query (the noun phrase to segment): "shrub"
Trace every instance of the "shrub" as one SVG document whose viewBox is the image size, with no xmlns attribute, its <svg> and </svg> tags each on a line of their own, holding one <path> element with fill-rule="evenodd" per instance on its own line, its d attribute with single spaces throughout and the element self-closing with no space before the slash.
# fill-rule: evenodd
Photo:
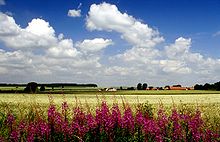
<svg viewBox="0 0 220 142">
<path fill-rule="evenodd" d="M 45 87 L 46 86 L 42 85 L 41 84 L 40 91 L 45 91 Z"/>
</svg>

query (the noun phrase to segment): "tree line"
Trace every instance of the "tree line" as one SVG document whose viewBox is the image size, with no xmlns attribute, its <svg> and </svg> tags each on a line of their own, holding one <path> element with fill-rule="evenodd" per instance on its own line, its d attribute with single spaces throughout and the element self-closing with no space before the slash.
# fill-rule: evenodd
<svg viewBox="0 0 220 142">
<path fill-rule="evenodd" d="M 212 84 L 206 83 L 204 85 L 200 84 L 196 84 L 194 87 L 194 90 L 213 90 L 220 91 L 220 81 Z"/>
<path fill-rule="evenodd" d="M 0 83 L 0 87 L 14 87 L 16 88 L 21 87 L 25 87 L 24 90 L 16 90 L 18 89 L 14 90 L 15 89 L 9 90 L 0 90 L 1 93 L 15 93 L 13 92 L 20 93 L 36 93 L 37 91 L 41 91 L 41 92 L 47 90 L 44 88 L 48 87 L 52 89 L 53 90 L 55 88 L 62 88 L 62 89 L 66 87 L 98 87 L 98 85 L 96 84 L 85 84 L 69 83 L 53 83 L 39 84 L 35 82 L 30 82 L 26 84 L 12 84 Z M 38 87 L 40 87 L 40 89 L 38 90 Z"/>
</svg>

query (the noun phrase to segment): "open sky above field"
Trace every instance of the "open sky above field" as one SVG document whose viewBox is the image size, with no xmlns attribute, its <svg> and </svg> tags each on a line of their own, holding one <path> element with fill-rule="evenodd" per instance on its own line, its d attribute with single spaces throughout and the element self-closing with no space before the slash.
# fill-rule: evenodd
<svg viewBox="0 0 220 142">
<path fill-rule="evenodd" d="M 106 1 L 94 0 L 70 0 L 66 1 L 56 0 L 38 0 L 34 1 L 26 0 L 0 0 L 0 82 L 15 83 L 25 83 L 30 81 L 43 82 L 65 82 L 88 83 L 96 83 L 101 86 L 135 85 L 139 82 L 146 82 L 150 85 L 159 86 L 178 84 L 190 86 L 196 83 L 216 82 L 220 80 L 220 0 L 186 0 L 182 1 L 172 0 L 141 0 L 137 1 L 131 0 L 110 0 Z"/>
</svg>

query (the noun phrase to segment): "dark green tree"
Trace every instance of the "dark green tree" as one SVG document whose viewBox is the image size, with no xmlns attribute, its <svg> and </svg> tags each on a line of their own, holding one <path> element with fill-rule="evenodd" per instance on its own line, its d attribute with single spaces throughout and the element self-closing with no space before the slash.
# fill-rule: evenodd
<svg viewBox="0 0 220 142">
<path fill-rule="evenodd" d="M 148 86 L 147 83 L 144 83 L 143 86 L 143 90 L 146 90 Z"/>
<path fill-rule="evenodd" d="M 38 84 L 35 82 L 29 82 L 24 90 L 25 93 L 36 93 L 38 90 Z"/>
<path fill-rule="evenodd" d="M 194 90 L 203 90 L 204 89 L 203 85 L 196 84 L 194 87 Z"/>
<path fill-rule="evenodd" d="M 217 91 L 220 91 L 220 81 L 215 83 L 214 82 L 214 86 Z"/>
<path fill-rule="evenodd" d="M 211 84 L 207 83 L 203 86 L 204 91 L 205 90 L 210 90 L 211 88 Z"/>
<path fill-rule="evenodd" d="M 46 86 L 42 85 L 41 84 L 40 91 L 45 91 L 45 87 Z"/>
<path fill-rule="evenodd" d="M 137 90 L 142 90 L 142 85 L 143 84 L 139 83 L 137 85 Z"/>
</svg>

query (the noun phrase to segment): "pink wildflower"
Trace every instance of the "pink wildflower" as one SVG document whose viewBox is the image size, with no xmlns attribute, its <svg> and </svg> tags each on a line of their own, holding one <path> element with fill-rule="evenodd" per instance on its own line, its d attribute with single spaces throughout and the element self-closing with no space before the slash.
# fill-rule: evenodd
<svg viewBox="0 0 220 142">
<path fill-rule="evenodd" d="M 134 119 L 131 108 L 129 107 L 128 106 L 125 110 L 124 115 L 122 119 L 122 128 L 126 128 L 127 129 L 131 132 L 133 132 L 134 128 Z"/>
</svg>

